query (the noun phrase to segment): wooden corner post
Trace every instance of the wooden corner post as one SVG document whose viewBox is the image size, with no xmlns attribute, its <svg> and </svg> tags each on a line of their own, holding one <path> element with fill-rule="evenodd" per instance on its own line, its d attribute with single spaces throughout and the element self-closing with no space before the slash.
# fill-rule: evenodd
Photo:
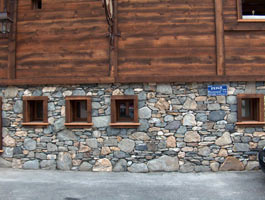
<svg viewBox="0 0 265 200">
<path fill-rule="evenodd" d="M 224 43 L 224 30 L 223 11 L 223 0 L 215 0 L 215 15 L 216 33 L 216 42 L 217 68 L 217 74 L 218 76 L 222 76 L 225 75 L 225 62 Z"/>
<path fill-rule="evenodd" d="M 9 36 L 8 47 L 8 79 L 15 79 L 16 77 L 16 44 L 17 26 L 17 12 L 18 0 L 11 0 L 11 8 L 10 6 L 13 22 L 11 28 L 11 32 Z"/>
</svg>

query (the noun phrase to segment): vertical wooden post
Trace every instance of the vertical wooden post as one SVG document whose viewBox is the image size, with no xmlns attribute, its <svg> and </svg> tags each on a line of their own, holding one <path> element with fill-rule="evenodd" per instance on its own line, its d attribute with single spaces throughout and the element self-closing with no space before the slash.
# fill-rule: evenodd
<svg viewBox="0 0 265 200">
<path fill-rule="evenodd" d="M 113 70 L 114 82 L 118 81 L 117 80 L 118 72 L 118 0 L 114 0 L 114 44 L 113 61 Z"/>
<path fill-rule="evenodd" d="M 224 31 L 223 12 L 223 0 L 215 0 L 215 15 L 216 33 L 216 45 L 217 63 L 217 75 L 220 76 L 225 75 L 225 71 L 224 67 L 225 63 L 224 42 Z"/>
<path fill-rule="evenodd" d="M 0 12 L 4 12 L 5 5 L 4 0 L 0 0 Z"/>
<path fill-rule="evenodd" d="M 8 78 L 11 79 L 15 79 L 16 77 L 16 44 L 17 26 L 17 8 L 18 0 L 11 0 L 11 11 L 12 15 L 13 23 L 12 22 L 11 32 L 9 36 L 8 49 L 9 54 L 8 55 Z"/>
</svg>

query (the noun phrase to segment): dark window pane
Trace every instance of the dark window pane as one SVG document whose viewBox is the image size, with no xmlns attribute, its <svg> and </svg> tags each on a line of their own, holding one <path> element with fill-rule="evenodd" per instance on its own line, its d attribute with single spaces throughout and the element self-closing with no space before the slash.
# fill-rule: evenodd
<svg viewBox="0 0 265 200">
<path fill-rule="evenodd" d="M 29 101 L 29 109 L 30 117 L 30 121 L 36 122 L 37 121 L 43 121 L 43 101 Z"/>
<path fill-rule="evenodd" d="M 251 116 L 250 107 L 250 99 L 243 99 L 242 102 L 242 117 L 247 118 L 249 118 Z"/>
<path fill-rule="evenodd" d="M 263 0 L 242 0 L 242 11 L 243 15 L 265 15 L 265 1 Z"/>
<path fill-rule="evenodd" d="M 126 104 L 122 103 L 119 105 L 120 109 L 120 113 L 119 114 L 121 118 L 123 117 L 127 117 L 126 114 Z"/>
</svg>

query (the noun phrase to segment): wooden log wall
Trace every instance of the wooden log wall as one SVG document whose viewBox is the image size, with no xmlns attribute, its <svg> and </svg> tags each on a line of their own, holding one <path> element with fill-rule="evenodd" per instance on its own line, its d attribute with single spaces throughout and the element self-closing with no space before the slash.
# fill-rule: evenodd
<svg viewBox="0 0 265 200">
<path fill-rule="evenodd" d="M 18 0 L 16 34 L 8 39 L 0 39 L 0 85 L 51 84 L 109 83 L 116 82 L 161 82 L 242 81 L 255 81 L 260 80 L 265 81 L 265 58 L 264 54 L 265 48 L 265 22 L 247 23 L 238 21 L 237 0 L 123 0 L 114 0 L 115 10 L 114 47 L 110 48 L 109 40 L 106 36 L 108 32 L 108 27 L 105 18 L 105 14 L 100 0 L 42 0 L 42 9 L 32 9 L 32 0 Z"/>
<path fill-rule="evenodd" d="M 104 11 L 100 0 L 42 0 L 42 9 L 32 9 L 31 0 L 19 0 L 18 8 L 17 39 L 17 60 L 16 75 L 18 79 L 23 78 L 53 78 L 57 79 L 71 77 L 104 77 L 109 75 L 109 48 L 108 39 L 106 38 L 107 28 Z"/>
<path fill-rule="evenodd" d="M 265 74 L 265 22 L 238 22 L 237 0 L 224 0 L 224 25 L 225 33 L 224 37 L 225 49 L 225 69 L 228 76 L 242 75 L 249 76 L 264 76 Z"/>
<path fill-rule="evenodd" d="M 189 77 L 190 75 L 199 76 L 211 76 L 216 75 L 216 52 L 215 29 L 215 8 L 213 0 L 205 0 L 201 1 L 193 0 L 163 0 L 118 0 L 118 27 L 121 34 L 119 41 L 119 63 L 118 70 L 119 80 L 124 81 L 132 79 L 145 80 L 148 78 L 151 82 L 156 77 L 164 78 L 168 81 L 168 76 L 181 77 Z"/>
</svg>

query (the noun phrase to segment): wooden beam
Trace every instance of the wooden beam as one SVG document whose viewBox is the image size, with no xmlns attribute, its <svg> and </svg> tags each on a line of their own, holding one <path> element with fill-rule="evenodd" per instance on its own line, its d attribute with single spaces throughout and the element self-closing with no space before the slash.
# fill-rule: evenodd
<svg viewBox="0 0 265 200">
<path fill-rule="evenodd" d="M 223 12 L 223 0 L 215 0 L 215 15 L 216 33 L 216 44 L 217 62 L 217 75 L 220 76 L 224 75 L 225 73 L 225 68 L 224 70 L 225 62 L 224 43 L 224 31 Z"/>
<path fill-rule="evenodd" d="M 114 49 L 112 51 L 112 66 L 111 77 L 113 77 L 115 82 L 116 82 L 118 74 L 118 34 L 119 36 L 118 29 L 118 0 L 113 0 L 114 4 L 114 36 Z"/>
<path fill-rule="evenodd" d="M 11 7 L 12 11 L 12 17 L 13 21 L 10 35 L 9 36 L 8 53 L 8 79 L 15 79 L 16 77 L 16 44 L 17 26 L 17 7 L 18 1 L 16 0 L 11 0 L 11 3 L 9 3 L 13 6 Z"/>
</svg>

